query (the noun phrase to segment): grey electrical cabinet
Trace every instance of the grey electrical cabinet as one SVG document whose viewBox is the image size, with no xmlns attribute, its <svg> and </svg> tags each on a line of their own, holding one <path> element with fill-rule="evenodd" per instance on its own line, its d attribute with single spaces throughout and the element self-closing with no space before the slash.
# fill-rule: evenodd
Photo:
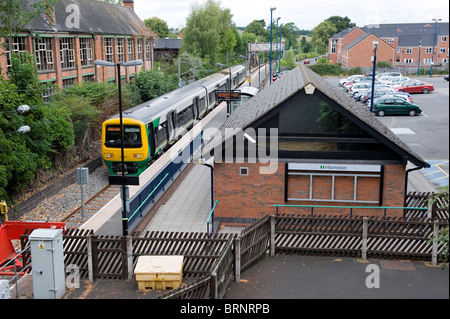
<svg viewBox="0 0 450 319">
<path fill-rule="evenodd" d="M 32 273 L 33 283 L 33 293 L 35 299 L 59 299 L 65 294 L 65 280 L 64 263 L 63 242 L 62 229 L 36 229 L 31 233 L 29 237 L 31 249 Z"/>
<path fill-rule="evenodd" d="M 7 280 L 0 280 L 0 299 L 9 299 L 10 297 L 9 281 Z"/>
</svg>

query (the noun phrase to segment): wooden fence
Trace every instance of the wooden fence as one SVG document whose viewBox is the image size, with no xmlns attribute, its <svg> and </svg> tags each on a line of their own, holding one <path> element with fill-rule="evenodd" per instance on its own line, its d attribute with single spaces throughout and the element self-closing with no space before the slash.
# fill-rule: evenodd
<svg viewBox="0 0 450 319">
<path fill-rule="evenodd" d="M 404 218 L 409 218 L 427 218 L 426 217 L 434 219 L 449 219 L 449 211 L 445 208 L 449 206 L 448 195 L 444 194 L 437 198 L 436 202 L 432 205 L 431 204 L 432 200 L 435 195 L 434 193 L 426 192 L 409 192 L 406 197 L 405 203 L 405 207 L 428 208 L 428 212 L 419 211 L 413 210 L 405 210 Z"/>
<path fill-rule="evenodd" d="M 156 232 L 137 233 L 132 236 L 93 236 L 92 231 L 68 229 L 64 235 L 64 243 L 65 265 L 75 265 L 79 268 L 81 277 L 88 277 L 91 281 L 102 278 L 131 280 L 139 255 L 183 255 L 185 259 L 183 271 L 183 281 L 189 285 L 164 294 L 161 298 L 223 298 L 233 279 L 239 283 L 241 273 L 268 255 L 272 256 L 276 253 L 330 256 L 346 256 L 362 258 L 394 258 L 432 261 L 436 265 L 438 254 L 444 246 L 437 244 L 437 234 L 442 227 L 448 226 L 448 220 L 434 220 L 426 218 L 390 219 L 346 216 L 273 215 L 262 218 L 242 231 L 240 236 L 229 234 L 215 234 L 210 237 L 205 233 Z"/>
</svg>

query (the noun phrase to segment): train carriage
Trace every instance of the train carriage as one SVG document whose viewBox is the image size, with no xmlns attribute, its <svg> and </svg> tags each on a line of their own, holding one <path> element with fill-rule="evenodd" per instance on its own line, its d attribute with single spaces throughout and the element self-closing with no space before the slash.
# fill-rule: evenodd
<svg viewBox="0 0 450 319">
<path fill-rule="evenodd" d="M 229 88 L 229 71 L 215 74 L 168 93 L 160 97 L 153 99 L 123 112 L 124 140 L 124 151 L 125 173 L 132 176 L 140 175 L 150 164 L 153 159 L 175 142 L 217 105 L 216 94 L 217 89 Z M 120 117 L 118 113 L 104 122 L 102 126 L 102 155 L 111 175 L 116 175 L 122 171 L 121 138 Z M 238 65 L 231 68 L 232 75 L 231 77 L 232 89 L 238 87 L 245 79 L 245 67 Z"/>
</svg>

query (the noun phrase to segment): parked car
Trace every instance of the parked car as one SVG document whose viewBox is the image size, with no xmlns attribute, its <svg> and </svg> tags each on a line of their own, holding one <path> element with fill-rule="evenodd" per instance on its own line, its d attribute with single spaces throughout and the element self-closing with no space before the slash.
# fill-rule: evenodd
<svg viewBox="0 0 450 319">
<path fill-rule="evenodd" d="M 309 59 L 305 59 L 303 63 L 306 64 L 310 64 L 310 60 Z"/>
<path fill-rule="evenodd" d="M 449 81 L 449 75 L 448 73 L 445 77 L 444 75 L 444 80 Z"/>
<path fill-rule="evenodd" d="M 421 113 L 422 111 L 420 107 L 407 101 L 403 98 L 399 97 L 388 96 L 384 97 L 378 99 L 374 102 L 373 111 L 376 115 L 381 117 L 385 115 L 404 115 L 415 116 Z"/>
<path fill-rule="evenodd" d="M 389 76 L 392 77 L 402 77 L 402 74 L 399 72 L 383 72 L 385 73 L 381 73 L 376 76 L 377 77 Z"/>
<path fill-rule="evenodd" d="M 395 93 L 395 90 L 391 88 L 387 89 L 383 88 L 385 89 L 376 89 L 374 92 L 374 99 L 377 99 L 385 95 L 392 94 L 390 93 Z M 363 102 L 365 102 L 370 101 L 372 94 L 371 90 L 370 90 L 366 92 L 365 93 L 363 97 Z"/>
<path fill-rule="evenodd" d="M 421 81 L 416 81 L 418 82 L 413 82 L 406 84 L 408 85 L 396 87 L 397 90 L 401 92 L 414 93 L 422 93 L 427 94 L 432 91 L 434 90 L 434 88 L 433 84 L 429 84 Z"/>
<path fill-rule="evenodd" d="M 339 86 L 341 87 L 348 82 L 358 78 L 361 77 L 363 77 L 363 75 L 352 75 L 352 76 L 342 79 L 339 81 Z"/>
</svg>

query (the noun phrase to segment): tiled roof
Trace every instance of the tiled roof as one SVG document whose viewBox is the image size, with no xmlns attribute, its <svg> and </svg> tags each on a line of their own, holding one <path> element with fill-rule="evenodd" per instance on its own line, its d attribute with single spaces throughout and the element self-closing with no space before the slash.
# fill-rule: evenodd
<svg viewBox="0 0 450 319">
<path fill-rule="evenodd" d="M 368 110 L 368 109 L 350 97 L 337 87 L 333 86 L 327 81 L 303 65 L 300 65 L 285 76 L 273 83 L 235 111 L 230 116 L 215 135 L 204 147 L 202 153 L 207 155 L 216 147 L 220 145 L 229 138 L 234 135 L 231 131 L 240 129 L 244 130 L 260 118 L 303 89 L 310 84 L 335 102 L 358 120 L 364 123 L 373 130 L 371 134 L 394 151 L 418 166 L 427 166 L 428 164 L 405 143 Z M 226 131 L 230 136 L 225 136 Z"/>
<path fill-rule="evenodd" d="M 152 37 L 156 35 L 150 30 L 146 26 L 131 8 L 127 7 L 94 0 L 60 0 L 57 5 L 55 11 L 55 25 L 51 26 L 48 22 L 44 14 L 33 20 L 25 31 L 46 32 L 58 32 L 79 33 L 98 34 L 131 35 L 129 36 L 138 35 Z M 79 9 L 79 27 L 73 27 L 67 21 L 68 17 L 73 13 L 73 4 Z M 31 2 L 38 1 L 33 0 Z"/>
</svg>

